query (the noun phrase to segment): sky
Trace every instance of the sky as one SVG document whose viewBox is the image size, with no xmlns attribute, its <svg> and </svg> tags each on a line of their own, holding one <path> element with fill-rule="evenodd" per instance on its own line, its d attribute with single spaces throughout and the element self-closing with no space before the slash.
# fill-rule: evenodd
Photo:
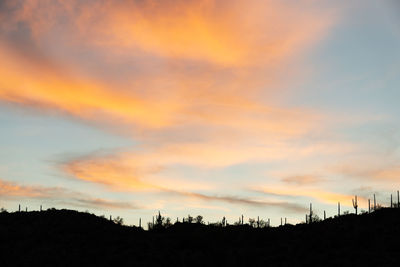
<svg viewBox="0 0 400 267">
<path fill-rule="evenodd" d="M 42 207 L 66 208 L 123 217 L 127 225 L 137 225 L 139 220 L 148 221 L 157 213 L 173 218 L 202 215 L 205 221 L 214 222 L 226 217 L 230 224 L 240 217 L 270 219 L 272 225 L 278 225 L 282 216 L 292 223 L 303 222 L 311 202 L 317 215 L 335 216 L 339 200 L 343 210 L 353 212 L 352 197 L 358 196 L 360 209 L 367 209 L 367 200 L 376 194 L 379 204 L 388 205 L 391 195 L 400 189 L 400 4 L 394 0 L 313 1 L 227 0 L 114 0 L 2 0 L 0 7 L 0 206 L 12 211 L 20 205 L 34 211 Z"/>
</svg>

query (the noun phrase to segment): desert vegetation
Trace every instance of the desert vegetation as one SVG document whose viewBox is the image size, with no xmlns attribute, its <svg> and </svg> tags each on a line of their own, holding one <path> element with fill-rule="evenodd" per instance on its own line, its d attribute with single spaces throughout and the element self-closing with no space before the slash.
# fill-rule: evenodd
<svg viewBox="0 0 400 267">
<path fill-rule="evenodd" d="M 321 218 L 314 212 L 311 204 L 305 221 L 296 225 L 289 224 L 285 218 L 281 217 L 281 224 L 277 227 L 271 227 L 269 219 L 250 218 L 240 215 L 237 221 L 228 222 L 224 216 L 217 222 L 205 222 L 201 215 L 195 216 L 188 215 L 184 218 L 173 220 L 157 212 L 152 221 L 148 223 L 148 231 L 143 229 L 141 220 L 138 226 L 127 226 L 121 217 L 96 216 L 87 212 L 79 212 L 71 210 L 44 209 L 34 210 L 23 209 L 13 212 L 1 209 L 0 216 L 0 252 L 2 256 L 2 266 L 28 266 L 32 265 L 65 266 L 173 266 L 302 266 L 308 265 L 317 266 L 395 266 L 399 251 L 397 244 L 400 234 L 400 209 L 399 202 L 392 201 L 389 207 L 383 207 L 375 200 L 368 209 L 350 213 L 341 211 L 338 204 L 338 214 L 327 218 L 326 213 Z M 356 206 L 356 196 L 354 200 Z"/>
</svg>

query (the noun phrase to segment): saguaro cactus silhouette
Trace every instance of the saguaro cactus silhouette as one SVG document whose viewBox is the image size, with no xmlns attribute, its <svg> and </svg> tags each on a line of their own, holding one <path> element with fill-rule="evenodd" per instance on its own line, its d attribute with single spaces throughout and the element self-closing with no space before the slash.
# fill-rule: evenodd
<svg viewBox="0 0 400 267">
<path fill-rule="evenodd" d="M 338 217 L 340 217 L 340 202 L 338 202 Z"/>
<path fill-rule="evenodd" d="M 355 210 L 355 211 L 356 216 L 358 212 L 358 208 L 357 195 L 355 195 L 355 199 L 352 199 L 352 203 Z"/>
<path fill-rule="evenodd" d="M 370 199 L 368 199 L 368 213 L 370 213 Z"/>
<path fill-rule="evenodd" d="M 391 193 L 391 196 L 390 207 L 393 208 L 393 198 Z"/>
<path fill-rule="evenodd" d="M 310 203 L 310 207 L 309 220 L 310 225 L 312 222 L 312 217 L 313 213 L 312 208 L 312 203 Z"/>
<path fill-rule="evenodd" d="M 399 208 L 400 206 L 400 199 L 399 190 L 397 190 L 397 208 Z"/>
</svg>

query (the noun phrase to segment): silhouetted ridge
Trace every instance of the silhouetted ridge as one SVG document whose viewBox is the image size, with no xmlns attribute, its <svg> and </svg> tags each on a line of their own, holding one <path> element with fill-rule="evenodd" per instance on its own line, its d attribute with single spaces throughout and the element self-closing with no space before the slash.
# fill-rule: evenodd
<svg viewBox="0 0 400 267">
<path fill-rule="evenodd" d="M 285 225 L 280 227 L 254 228 L 247 225 L 228 225 L 224 227 L 199 223 L 175 223 L 166 228 L 160 227 L 151 231 L 145 231 L 140 228 L 119 225 L 107 219 L 90 214 L 68 210 L 50 210 L 39 212 L 30 212 L 0 213 L 0 236 L 1 266 L 31 266 L 37 264 L 41 266 L 196 266 L 348 266 L 396 266 L 398 256 L 400 251 L 397 244 L 400 236 L 400 209 L 392 209 L 382 208 L 370 214 L 357 215 L 351 214 L 309 224 Z"/>
</svg>

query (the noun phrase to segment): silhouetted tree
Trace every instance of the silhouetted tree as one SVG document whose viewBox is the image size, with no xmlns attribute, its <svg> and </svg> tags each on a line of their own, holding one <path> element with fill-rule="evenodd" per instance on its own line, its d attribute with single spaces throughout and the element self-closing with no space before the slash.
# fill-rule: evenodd
<svg viewBox="0 0 400 267">
<path fill-rule="evenodd" d="M 199 215 L 193 220 L 198 224 L 203 224 L 203 216 Z"/>
<path fill-rule="evenodd" d="M 194 219 L 193 218 L 191 215 L 188 215 L 187 219 L 185 221 L 189 223 L 192 223 Z"/>
<path fill-rule="evenodd" d="M 252 227 L 256 227 L 256 220 L 253 218 L 249 218 L 248 222 L 249 220 L 249 225 Z"/>
<path fill-rule="evenodd" d="M 262 219 L 260 220 L 259 221 L 259 228 L 264 228 L 268 226 L 268 223 Z"/>
<path fill-rule="evenodd" d="M 152 229 L 158 229 L 163 228 L 163 223 L 165 219 L 163 216 L 161 216 L 160 210 L 158 214 L 156 217 L 156 219 Z"/>
<path fill-rule="evenodd" d="M 317 222 L 321 221 L 321 219 L 317 214 L 313 213 L 312 216 L 312 222 Z"/>
<path fill-rule="evenodd" d="M 165 222 L 163 224 L 164 228 L 168 228 L 168 227 L 172 226 L 172 223 L 170 218 L 168 216 L 165 220 Z"/>
</svg>

